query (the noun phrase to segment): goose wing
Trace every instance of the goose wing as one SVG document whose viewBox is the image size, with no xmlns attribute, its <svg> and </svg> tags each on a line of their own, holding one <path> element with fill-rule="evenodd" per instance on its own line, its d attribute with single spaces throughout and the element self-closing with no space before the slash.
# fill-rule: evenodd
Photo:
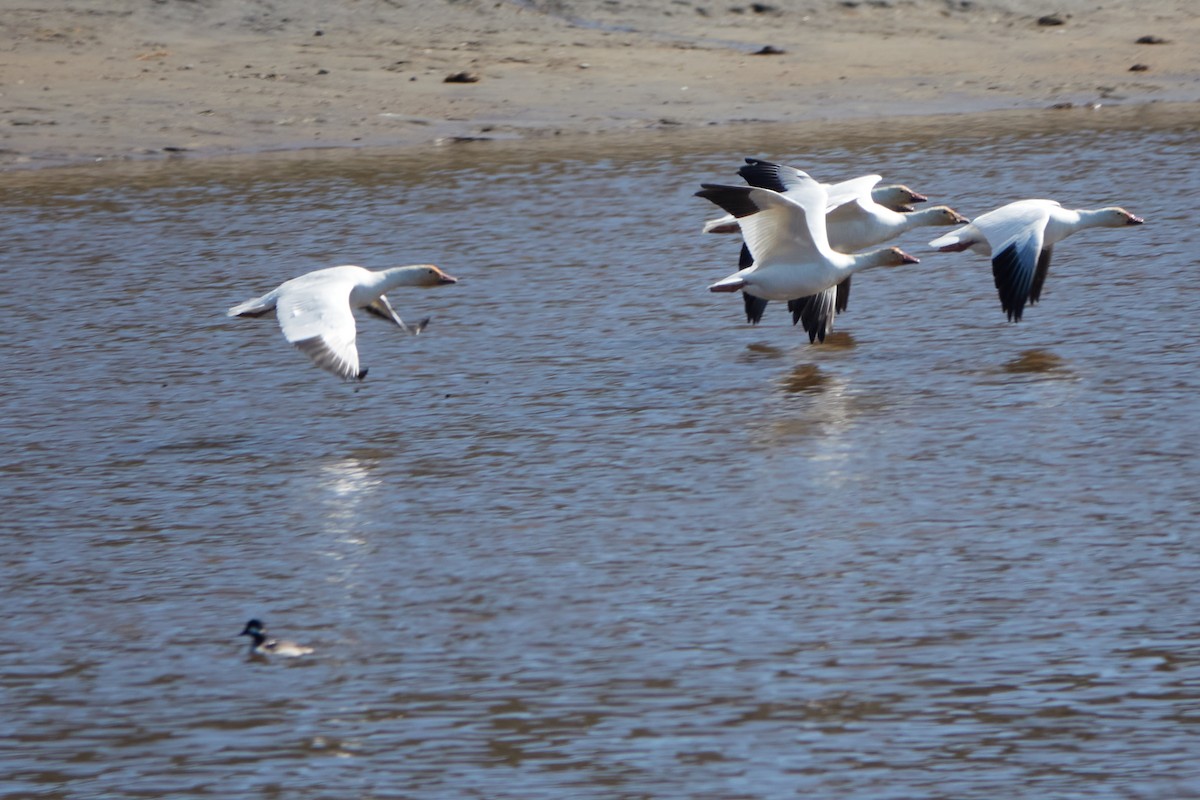
<svg viewBox="0 0 1200 800">
<path fill-rule="evenodd" d="M 1035 271 L 1029 297 L 1030 304 L 1035 304 L 1040 300 L 1040 296 L 1048 271 L 1052 257 L 1053 247 L 1044 245 L 1040 252 Z"/>
<path fill-rule="evenodd" d="M 430 321 L 429 316 L 423 319 L 415 325 L 406 324 L 394 309 L 385 295 L 381 295 L 375 300 L 362 308 L 371 314 L 394 324 L 406 332 L 415 335 L 421 333 Z"/>
<path fill-rule="evenodd" d="M 829 250 L 824 221 L 824 208 L 827 196 L 825 189 L 813 179 L 806 176 L 801 185 L 793 188 L 785 195 L 765 188 L 703 184 L 697 195 L 709 199 L 737 218 L 742 230 L 743 239 L 756 265 L 773 262 L 804 263 L 821 259 Z"/>
<path fill-rule="evenodd" d="M 739 173 L 750 186 L 767 189 L 789 195 L 795 190 L 802 194 L 813 179 L 806 173 L 793 167 L 751 158 L 746 158 L 747 165 L 740 168 Z M 867 175 L 836 184 L 824 186 L 828 194 L 826 206 L 827 212 L 849 203 L 873 203 L 872 192 L 876 185 L 883 179 L 878 175 Z"/>
<path fill-rule="evenodd" d="M 994 212 L 998 215 L 990 220 L 986 214 L 973 223 L 984 234 L 992 248 L 993 256 L 992 261 L 994 281 L 1000 297 L 1002 308 L 1010 321 L 1020 321 L 1024 307 L 1032 295 L 1039 296 L 1050 259 L 1048 251 L 1043 257 L 1044 234 L 1050 214 L 1048 205 L 1028 203 L 1005 207 Z"/>
<path fill-rule="evenodd" d="M 838 289 L 836 285 L 816 294 L 788 301 L 788 308 L 793 317 L 793 324 L 801 323 L 811 342 L 817 341 L 824 342 L 832 328 L 836 313 Z"/>
<path fill-rule="evenodd" d="M 836 210 L 849 206 L 865 210 L 876 204 L 873 198 L 872 193 L 875 187 L 882 179 L 880 175 L 867 175 L 829 186 L 827 190 L 828 196 L 827 212 L 831 214 Z"/>
<path fill-rule="evenodd" d="M 769 301 L 758 297 L 743 291 L 742 293 L 747 322 L 756 325 L 760 322 L 765 311 Z"/>
<path fill-rule="evenodd" d="M 840 313 L 848 309 L 848 300 L 851 287 L 852 274 L 837 285 L 835 311 Z"/>
<path fill-rule="evenodd" d="M 356 325 L 349 302 L 350 286 L 337 283 L 327 283 L 322 285 L 308 285 L 301 288 L 281 292 L 276 305 L 277 317 L 285 338 L 309 357 L 318 366 L 344 379 L 362 378 L 366 370 L 360 371 L 356 344 Z"/>
<path fill-rule="evenodd" d="M 751 187 L 765 188 L 781 193 L 787 193 L 792 187 L 803 184 L 803 179 L 808 178 L 807 174 L 795 168 L 753 158 L 745 158 L 746 165 L 739 169 L 739 173 Z M 731 214 L 724 217 L 706 221 L 702 232 L 709 233 L 736 233 L 740 230 L 736 218 Z"/>
<path fill-rule="evenodd" d="M 767 299 L 760 298 L 743 291 L 744 308 L 748 322 L 755 325 L 760 322 L 769 302 Z M 753 265 L 754 260 L 748 248 L 744 242 L 740 250 L 739 264 L 739 272 Z"/>
<path fill-rule="evenodd" d="M 787 193 L 796 188 L 803 188 L 812 178 L 806 173 L 793 167 L 757 159 L 746 158 L 746 165 L 740 168 L 738 173 L 750 186 L 769 189 L 781 193 Z"/>
</svg>

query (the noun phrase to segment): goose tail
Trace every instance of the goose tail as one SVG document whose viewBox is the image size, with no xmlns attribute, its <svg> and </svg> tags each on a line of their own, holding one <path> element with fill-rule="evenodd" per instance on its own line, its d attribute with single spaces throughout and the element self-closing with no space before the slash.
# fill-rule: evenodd
<svg viewBox="0 0 1200 800">
<path fill-rule="evenodd" d="M 262 316 L 274 310 L 275 306 L 275 299 L 273 294 L 269 294 L 246 301 L 230 308 L 227 312 L 227 316 L 232 317 L 244 316 L 245 317 L 257 317 Z"/>
</svg>

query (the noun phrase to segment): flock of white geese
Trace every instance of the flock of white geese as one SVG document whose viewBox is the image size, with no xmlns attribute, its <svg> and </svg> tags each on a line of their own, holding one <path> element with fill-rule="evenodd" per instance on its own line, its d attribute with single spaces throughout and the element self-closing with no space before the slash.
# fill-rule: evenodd
<svg viewBox="0 0 1200 800">
<path fill-rule="evenodd" d="M 713 292 L 742 292 L 748 322 L 759 322 L 770 300 L 787 302 L 794 324 L 802 324 L 811 342 L 826 340 L 837 314 L 847 307 L 852 274 L 864 269 L 918 263 L 918 259 L 895 247 L 870 250 L 917 226 L 961 226 L 929 243 L 942 252 L 975 251 L 990 257 L 1002 308 L 1011 322 L 1020 321 L 1026 304 L 1038 303 L 1055 244 L 1083 228 L 1141 225 L 1144 220 L 1119 207 L 1071 210 L 1052 200 L 1030 199 L 1013 202 L 970 220 L 945 205 L 913 210 L 927 198 L 902 185 L 879 185 L 882 177 L 872 174 L 829 186 L 798 169 L 749 157 L 738 171 L 746 185 L 706 184 L 695 194 L 716 204 L 728 215 L 705 223 L 704 233 L 739 234 L 744 238 L 738 271 L 708 287 Z M 456 283 L 456 279 L 430 264 L 419 264 L 372 271 L 356 266 L 337 266 L 311 272 L 287 281 L 268 293 L 230 308 L 227 315 L 258 317 L 274 311 L 285 338 L 312 359 L 316 365 L 344 379 L 361 380 L 368 371 L 359 365 L 353 311 L 361 308 L 415 335 L 429 322 L 407 325 L 389 303 L 385 293 L 403 286 L 432 286 Z"/>
</svg>

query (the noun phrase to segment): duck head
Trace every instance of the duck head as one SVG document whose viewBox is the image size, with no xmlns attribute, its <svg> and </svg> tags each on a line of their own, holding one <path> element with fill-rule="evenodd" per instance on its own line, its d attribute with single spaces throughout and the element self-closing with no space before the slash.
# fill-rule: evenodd
<svg viewBox="0 0 1200 800">
<path fill-rule="evenodd" d="M 239 636 L 250 636 L 256 638 L 264 635 L 263 629 L 264 629 L 263 623 L 257 619 L 250 619 Z"/>
</svg>

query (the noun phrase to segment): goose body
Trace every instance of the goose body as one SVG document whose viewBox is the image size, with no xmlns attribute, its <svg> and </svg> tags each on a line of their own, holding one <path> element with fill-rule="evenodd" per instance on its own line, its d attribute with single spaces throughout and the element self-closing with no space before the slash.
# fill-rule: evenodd
<svg viewBox="0 0 1200 800">
<path fill-rule="evenodd" d="M 313 648 L 301 645 L 289 640 L 272 639 L 268 636 L 262 622 L 256 619 L 251 619 L 240 634 L 251 637 L 250 653 L 254 655 L 262 655 L 288 657 L 296 657 L 313 653 Z"/>
<path fill-rule="evenodd" d="M 872 201 L 868 193 L 827 213 L 826 221 L 828 236 L 832 249 L 842 252 L 854 252 L 883 243 L 917 227 L 962 225 L 970 221 L 948 206 L 940 205 L 905 213 L 899 213 Z"/>
<path fill-rule="evenodd" d="M 428 322 L 427 318 L 413 326 L 407 325 L 393 309 L 384 293 L 401 286 L 433 286 L 458 282 L 433 265 L 423 264 L 373 271 L 354 265 L 337 266 L 314 271 L 289 280 L 267 294 L 230 308 L 226 315 L 258 317 L 274 310 L 285 338 L 312 359 L 315 364 L 344 379 L 362 379 L 368 370 L 360 369 L 356 344 L 356 325 L 352 311 L 361 308 L 396 325 L 410 334 L 419 334 Z"/>
<path fill-rule="evenodd" d="M 1048 271 L 1054 245 L 1081 229 L 1099 227 L 1120 227 L 1143 224 L 1144 220 L 1119 207 L 1074 210 L 1063 208 L 1059 202 L 1043 199 L 1028 199 L 1014 202 L 982 215 L 970 223 L 929 243 L 943 252 L 957 252 L 969 249 L 992 258 L 994 281 L 1000 297 L 1002 308 L 1011 322 L 1020 321 L 1026 303 L 1034 304 L 1038 302 Z"/>
<path fill-rule="evenodd" d="M 737 219 L 753 264 L 708 287 L 712 292 L 742 292 L 755 299 L 788 301 L 793 314 L 793 322 L 802 321 L 811 341 L 824 340 L 832 326 L 837 309 L 837 285 L 857 271 L 877 266 L 896 266 L 919 261 L 895 247 L 858 254 L 843 254 L 830 249 L 825 227 L 825 210 L 829 201 L 827 189 L 805 173 L 797 173 L 793 187 L 785 194 L 762 187 L 703 184 L 697 195 L 717 204 Z"/>
</svg>

